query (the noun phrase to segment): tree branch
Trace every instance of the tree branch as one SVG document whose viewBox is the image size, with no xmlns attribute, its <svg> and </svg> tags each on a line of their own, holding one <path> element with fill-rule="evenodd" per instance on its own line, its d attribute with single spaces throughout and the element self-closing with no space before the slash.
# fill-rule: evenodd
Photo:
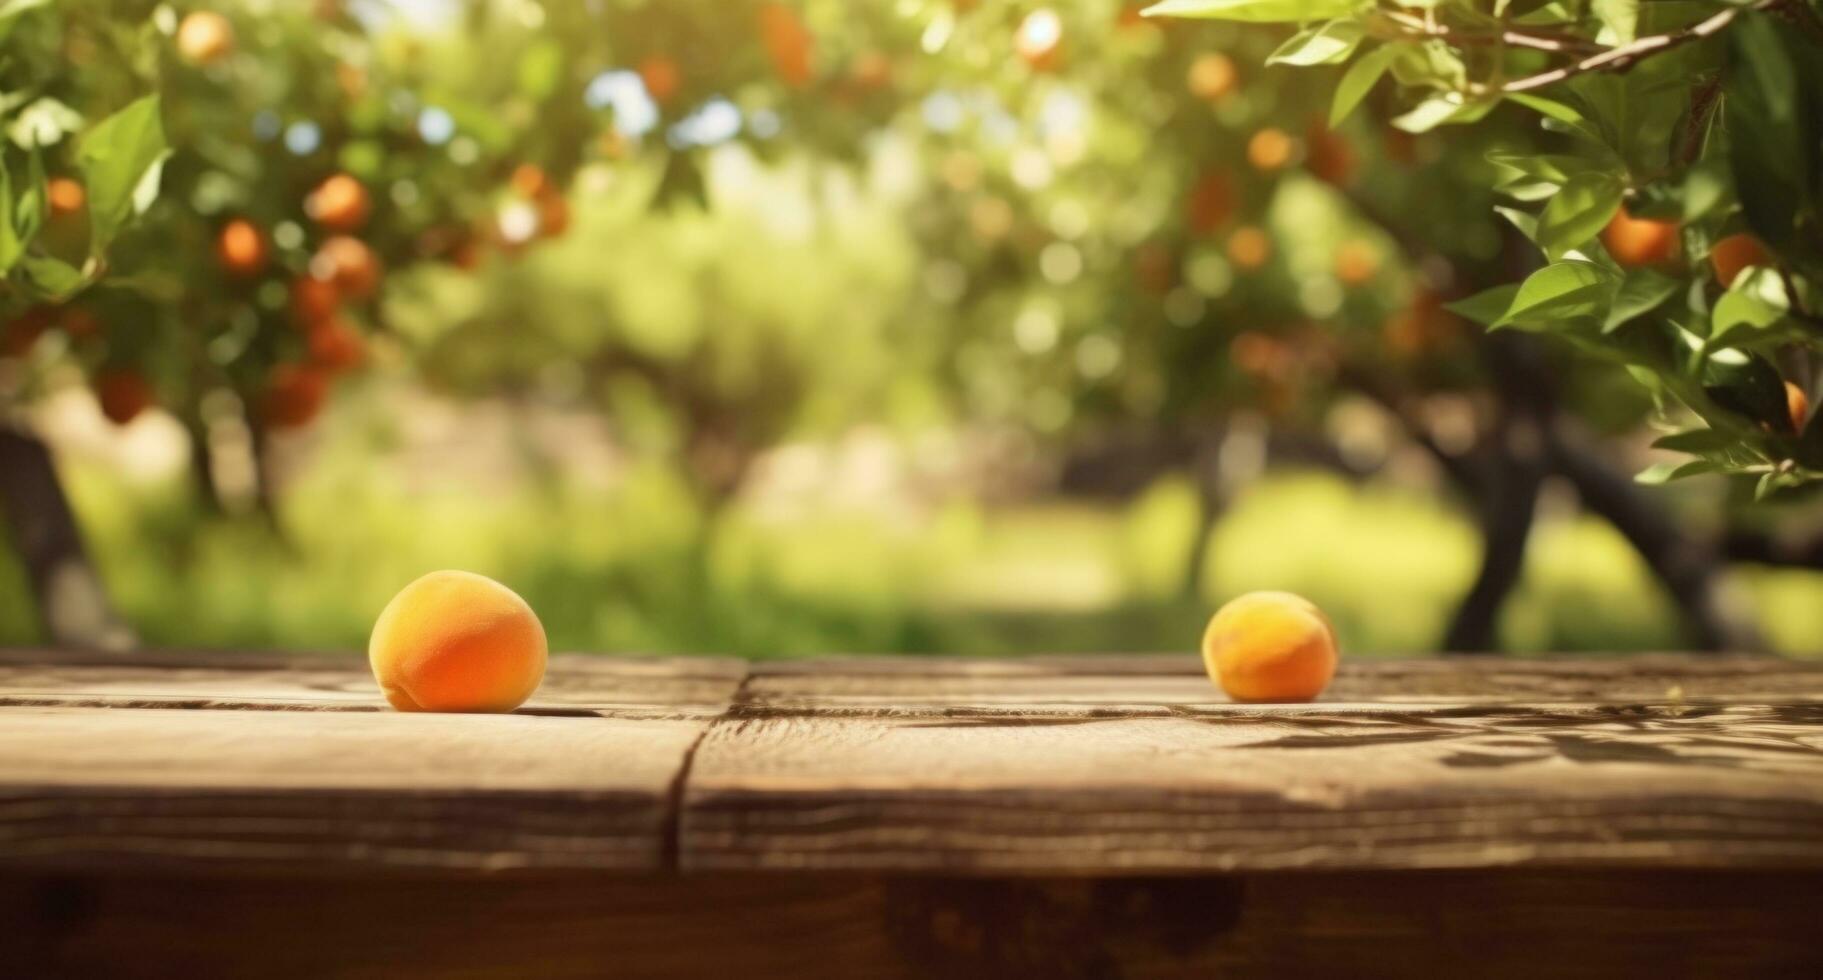
<svg viewBox="0 0 1823 980">
<path fill-rule="evenodd" d="M 1765 11 L 1785 6 L 1790 0 L 1760 0 L 1752 6 L 1729 8 L 1691 26 L 1664 34 L 1648 36 L 1552 70 L 1507 82 L 1499 87 L 1499 91 L 1508 94 L 1525 92 L 1549 86 L 1580 74 L 1601 71 L 1625 71 L 1641 60 L 1685 44 L 1713 36 L 1721 32 L 1744 10 Z"/>
</svg>

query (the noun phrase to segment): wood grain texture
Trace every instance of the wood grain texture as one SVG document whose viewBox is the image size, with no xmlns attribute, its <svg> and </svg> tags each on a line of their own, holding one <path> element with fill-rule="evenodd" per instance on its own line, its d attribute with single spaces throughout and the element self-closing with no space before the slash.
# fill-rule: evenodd
<svg viewBox="0 0 1823 980">
<path fill-rule="evenodd" d="M 509 715 L 402 714 L 380 709 L 371 678 L 342 664 L 307 662 L 170 667 L 110 664 L 9 667 L 0 704 L 0 866 L 309 868 L 342 865 L 384 869 L 502 870 L 519 868 L 652 869 L 674 865 L 677 780 L 690 751 L 739 685 L 742 667 L 734 661 L 616 661 L 558 658 L 545 687 L 528 707 Z"/>
<path fill-rule="evenodd" d="M 1797 977 L 1823 974 L 1815 910 L 1823 905 L 1823 876 L 1732 872 L 1550 872 L 1511 870 L 1056 880 L 818 875 L 512 877 L 466 880 L 460 888 L 429 879 L 60 876 L 0 877 L 0 976 L 35 978 L 463 978 L 700 977 L 1057 978 L 1063 980 L 1164 977 Z"/>
<path fill-rule="evenodd" d="M 1823 868 L 1823 685 L 1811 667 L 1737 660 L 1722 670 L 1675 658 L 1639 664 L 1356 664 L 1337 679 L 1337 700 L 1305 705 L 1247 706 L 1224 703 L 1205 679 L 1183 673 L 1102 672 L 1088 659 L 1044 675 L 1037 664 L 944 664 L 757 667 L 728 716 L 713 727 L 695 754 L 681 816 L 680 851 L 689 870 L 858 869 L 1044 874 L 1101 874 L 1306 868 L 1407 868 L 1536 865 Z M 1578 696 L 1578 700 L 1514 700 L 1514 691 Z"/>
<path fill-rule="evenodd" d="M 378 689 L 363 656 L 251 656 L 187 653 L 137 654 L 131 659 L 89 655 L 67 658 L 41 651 L 0 651 L 0 706 L 38 706 L 367 711 L 391 711 Z M 530 711 L 588 713 L 620 718 L 682 719 L 715 717 L 725 708 L 730 693 L 746 674 L 745 663 L 729 658 L 619 658 L 572 654 L 552 655 L 545 681 L 525 708 Z"/>
</svg>

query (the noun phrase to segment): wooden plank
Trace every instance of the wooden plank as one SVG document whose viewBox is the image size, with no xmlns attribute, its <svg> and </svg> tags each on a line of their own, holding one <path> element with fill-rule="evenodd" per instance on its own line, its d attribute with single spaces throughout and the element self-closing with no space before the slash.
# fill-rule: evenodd
<svg viewBox="0 0 1823 980">
<path fill-rule="evenodd" d="M 1791 977 L 1823 974 L 1823 944 L 1816 943 L 1816 909 L 1823 906 L 1823 876 L 1766 873 L 1502 871 L 1037 880 L 830 875 L 498 877 L 448 881 L 394 878 L 0 877 L 0 975 L 23 977 L 505 978 L 636 977 L 1053 977 L 1057 978 L 1467 976 L 1492 978 L 1656 976 Z"/>
<path fill-rule="evenodd" d="M 554 684 L 529 707 L 510 715 L 414 715 L 374 710 L 371 679 L 347 669 L 265 669 L 73 668 L 81 678 L 57 671 L 32 687 L 51 693 L 52 706 L 15 703 L 0 708 L 0 865 L 70 867 L 279 867 L 652 869 L 674 864 L 676 792 L 690 750 L 739 685 L 738 663 L 628 662 L 601 665 L 564 660 L 551 673 Z M 287 708 L 299 710 L 169 710 L 182 706 Z M 69 708 L 57 700 L 110 705 Z"/>
<path fill-rule="evenodd" d="M 695 754 L 679 828 L 684 867 L 703 870 L 842 869 L 1094 874 L 1275 869 L 1545 865 L 1708 867 L 1823 866 L 1823 704 L 1797 695 L 1794 673 L 1781 666 L 1737 664 L 1734 673 L 1684 661 L 1656 661 L 1632 677 L 1614 667 L 1481 665 L 1437 672 L 1523 676 L 1547 685 L 1643 693 L 1670 678 L 1684 689 L 1676 699 L 1516 703 L 1498 691 L 1443 699 L 1250 706 L 1228 704 L 1196 677 L 1074 672 L 1048 676 L 965 665 L 950 675 L 889 670 L 757 669 L 728 717 L 713 727 Z M 1338 690 L 1356 690 L 1384 680 L 1380 665 L 1357 664 L 1338 679 Z M 1747 701 L 1748 693 L 1777 684 L 1789 699 Z"/>
<path fill-rule="evenodd" d="M 194 653 L 135 654 L 132 659 L 86 656 L 67 660 L 47 651 L 0 652 L 0 705 L 362 711 L 391 711 L 360 656 L 254 656 Z M 526 707 L 529 711 L 587 713 L 623 718 L 706 718 L 718 715 L 746 671 L 744 662 L 728 658 L 638 658 L 559 654 L 551 658 L 545 681 Z"/>
</svg>

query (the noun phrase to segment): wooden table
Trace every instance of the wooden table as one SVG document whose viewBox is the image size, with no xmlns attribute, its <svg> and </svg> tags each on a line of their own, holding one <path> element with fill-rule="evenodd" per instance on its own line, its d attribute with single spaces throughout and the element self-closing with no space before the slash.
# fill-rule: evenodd
<svg viewBox="0 0 1823 980">
<path fill-rule="evenodd" d="M 141 655 L 130 661 L 21 650 L 0 654 L 0 977 L 177 976 L 829 976 L 1514 975 L 1823 976 L 1823 664 L 1669 657 L 1600 661 L 1443 660 L 1348 664 L 1321 703 L 1248 707 L 1225 702 L 1192 657 L 833 660 L 755 664 L 732 660 L 557 657 L 537 700 L 513 716 L 404 715 L 386 709 L 360 659 Z"/>
</svg>

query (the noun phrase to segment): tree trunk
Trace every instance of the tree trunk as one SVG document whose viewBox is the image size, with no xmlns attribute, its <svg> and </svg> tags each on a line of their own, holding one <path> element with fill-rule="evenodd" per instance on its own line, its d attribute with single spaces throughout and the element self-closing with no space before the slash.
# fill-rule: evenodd
<svg viewBox="0 0 1823 980">
<path fill-rule="evenodd" d="M 1482 561 L 1473 585 L 1458 605 L 1444 639 L 1445 654 L 1482 654 L 1495 653 L 1499 613 L 1521 578 L 1539 494 L 1546 472 L 1541 433 L 1535 420 L 1526 416 L 1505 423 L 1495 437 L 1504 443 L 1501 449 L 1489 454 L 1490 479 L 1485 480 L 1478 498 L 1483 544 Z"/>
<path fill-rule="evenodd" d="M 44 635 L 56 646 L 116 651 L 130 648 L 137 642 L 132 630 L 119 619 L 108 600 L 101 578 L 88 558 L 75 519 L 57 476 L 48 447 L 33 435 L 7 427 L 0 427 L 0 503 L 10 535 L 25 567 Z"/>
</svg>

